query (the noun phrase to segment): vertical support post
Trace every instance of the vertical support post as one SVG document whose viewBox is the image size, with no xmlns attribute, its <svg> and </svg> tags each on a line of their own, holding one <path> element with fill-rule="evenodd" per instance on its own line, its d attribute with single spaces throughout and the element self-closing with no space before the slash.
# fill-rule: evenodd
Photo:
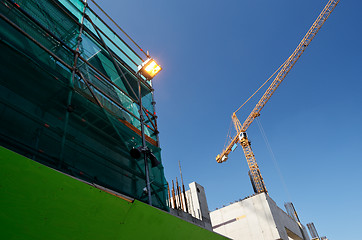
<svg viewBox="0 0 362 240">
<path fill-rule="evenodd" d="M 183 193 L 185 204 L 185 208 L 186 212 L 190 212 L 188 210 L 187 200 L 185 192 L 184 181 L 183 183 L 183 178 L 182 174 L 180 160 L 179 162 L 179 166 L 181 178 L 182 183 L 182 187 Z"/>
<path fill-rule="evenodd" d="M 144 126 L 144 118 L 143 114 L 141 87 L 140 80 L 138 80 L 138 98 L 140 121 L 141 130 L 142 146 L 142 152 L 144 156 L 145 171 L 146 179 L 146 186 L 148 198 L 148 203 L 152 206 L 151 188 L 150 183 L 149 172 L 148 159 L 149 155 L 149 151 L 146 145 L 145 139 Z M 92 25 L 102 43 L 103 47 L 106 49 L 109 54 L 117 72 L 119 76 L 123 76 L 124 79 L 128 85 L 136 97 L 137 95 L 128 81 L 124 73 L 121 68 L 118 64 L 109 48 L 108 48 L 101 35 L 98 31 L 97 27 L 88 16 L 88 20 Z"/>
<path fill-rule="evenodd" d="M 34 149 L 38 151 L 39 149 L 39 144 L 41 135 L 43 131 L 43 126 L 40 127 L 35 130 L 35 140 Z M 34 153 L 32 157 L 33 160 L 35 160 L 37 155 L 39 154 Z"/>
<path fill-rule="evenodd" d="M 84 26 L 85 12 L 88 5 L 87 4 L 86 0 L 83 1 L 84 7 L 82 15 L 80 27 L 79 32 L 77 39 L 77 43 L 76 48 L 74 51 L 74 62 L 72 71 L 72 75 L 69 86 L 70 87 L 67 99 L 67 103 L 65 116 L 64 125 L 64 132 L 62 137 L 60 155 L 59 157 L 58 168 L 60 168 L 64 160 L 64 151 L 66 139 L 68 125 L 69 121 L 70 113 L 72 110 L 71 105 L 74 86 L 74 82 L 77 69 L 77 64 L 80 53 L 79 54 L 79 49 L 82 39 L 82 34 Z"/>
<path fill-rule="evenodd" d="M 141 129 L 142 147 L 143 151 L 145 168 L 146 182 L 146 186 L 148 197 L 148 199 L 149 205 L 153 206 L 152 205 L 151 191 L 149 175 L 148 156 L 148 153 L 145 139 L 144 126 L 144 120 L 142 102 L 141 85 L 139 79 L 138 82 L 138 87 L 139 103 L 139 107 L 140 123 Z"/>
<path fill-rule="evenodd" d="M 170 208 L 172 208 L 171 199 L 170 191 L 169 184 L 167 181 L 168 196 L 168 203 Z"/>
<path fill-rule="evenodd" d="M 307 226 L 309 230 L 310 234 L 312 238 L 312 240 L 315 240 L 319 239 L 319 236 L 313 222 L 309 223 L 308 222 Z"/>
<path fill-rule="evenodd" d="M 174 186 L 174 182 L 172 179 L 172 196 L 173 208 L 175 209 L 179 208 L 177 206 L 175 194 Z"/>
<path fill-rule="evenodd" d="M 151 103 L 153 107 L 153 114 L 155 119 L 155 123 L 156 135 L 158 146 L 159 148 L 159 136 L 157 132 L 158 132 L 157 120 L 156 111 L 156 106 L 155 108 L 156 103 L 154 97 L 154 92 L 153 90 L 151 94 L 152 96 L 152 101 Z M 152 85 L 152 80 L 151 83 Z"/>
<path fill-rule="evenodd" d="M 183 206 L 182 195 L 181 197 L 180 185 L 179 187 L 177 176 L 176 179 L 176 191 L 179 201 L 180 205 L 179 208 L 183 210 L 184 210 Z"/>
</svg>

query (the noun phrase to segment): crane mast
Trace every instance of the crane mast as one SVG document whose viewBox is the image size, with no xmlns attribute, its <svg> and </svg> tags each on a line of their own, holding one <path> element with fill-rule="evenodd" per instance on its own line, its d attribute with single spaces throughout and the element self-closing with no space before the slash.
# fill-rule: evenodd
<svg viewBox="0 0 362 240">
<path fill-rule="evenodd" d="M 290 57 L 285 62 L 273 81 L 247 118 L 242 125 L 237 117 L 235 111 L 232 115 L 232 119 L 237 133 L 228 145 L 222 152 L 221 154 L 217 155 L 216 160 L 219 163 L 226 161 L 230 152 L 232 151 L 235 145 L 239 143 L 242 147 L 249 167 L 249 175 L 253 185 L 254 190 L 256 193 L 267 192 L 266 188 L 250 144 L 250 142 L 247 137 L 246 132 L 248 128 L 254 120 L 254 119 L 260 115 L 260 112 L 284 79 L 303 53 L 329 16 L 339 2 L 341 0 L 329 0 L 328 2 L 320 14 L 306 34 Z"/>
</svg>

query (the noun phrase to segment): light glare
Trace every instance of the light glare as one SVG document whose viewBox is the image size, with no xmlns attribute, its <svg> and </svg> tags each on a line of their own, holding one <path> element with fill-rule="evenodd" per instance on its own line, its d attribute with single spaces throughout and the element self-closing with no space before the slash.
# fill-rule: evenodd
<svg viewBox="0 0 362 240">
<path fill-rule="evenodd" d="M 143 66 L 140 70 L 145 77 L 150 80 L 151 79 L 162 69 L 156 62 L 155 60 L 151 59 L 149 59 L 149 60 L 145 62 Z"/>
</svg>

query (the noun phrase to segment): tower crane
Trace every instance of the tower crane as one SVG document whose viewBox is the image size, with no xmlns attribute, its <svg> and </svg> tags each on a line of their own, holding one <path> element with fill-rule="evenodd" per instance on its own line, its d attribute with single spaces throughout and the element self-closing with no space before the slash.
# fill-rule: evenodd
<svg viewBox="0 0 362 240">
<path fill-rule="evenodd" d="M 288 59 L 284 62 L 276 76 L 264 94 L 246 119 L 242 125 L 236 115 L 236 113 L 240 108 L 232 114 L 232 119 L 237 133 L 231 140 L 231 141 L 222 152 L 223 153 L 217 155 L 216 160 L 219 163 L 225 162 L 228 158 L 229 153 L 234 150 L 238 143 L 242 146 L 247 162 L 249 169 L 249 174 L 255 193 L 267 192 L 266 188 L 253 152 L 250 143 L 246 134 L 247 130 L 254 120 L 259 116 L 261 111 L 276 90 L 289 72 L 308 46 L 317 33 L 339 2 L 341 0 L 329 0 L 328 2 L 320 14 L 306 34 L 295 50 Z"/>
</svg>

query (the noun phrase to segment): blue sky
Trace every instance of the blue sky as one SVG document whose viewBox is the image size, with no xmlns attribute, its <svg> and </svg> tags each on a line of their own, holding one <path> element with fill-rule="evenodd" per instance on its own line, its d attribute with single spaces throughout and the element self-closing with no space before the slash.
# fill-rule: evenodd
<svg viewBox="0 0 362 240">
<path fill-rule="evenodd" d="M 328 1 L 265 0 L 223 1 L 171 1 L 161 0 L 117 1 L 106 0 L 98 2 L 127 32 L 164 67 L 154 81 L 155 94 L 163 161 L 167 180 L 179 177 L 178 161 L 181 161 L 185 183 L 196 181 L 205 187 L 210 211 L 254 193 L 247 174 L 248 169 L 245 158 L 240 147 L 231 154 L 228 161 L 222 164 L 216 163 L 215 157 L 223 148 L 231 120 L 231 115 L 291 54 Z M 355 0 L 347 1 L 342 0 L 263 110 L 259 118 L 278 164 L 277 168 L 255 121 L 248 130 L 249 138 L 270 195 L 281 208 L 285 202 L 292 201 L 303 223 L 313 222 L 321 236 L 325 235 L 331 239 L 350 239 L 359 236 L 359 229 L 362 225 L 361 189 L 362 175 L 362 93 L 362 1 Z M 260 94 L 237 114 L 242 123 L 261 96 Z"/>
</svg>

